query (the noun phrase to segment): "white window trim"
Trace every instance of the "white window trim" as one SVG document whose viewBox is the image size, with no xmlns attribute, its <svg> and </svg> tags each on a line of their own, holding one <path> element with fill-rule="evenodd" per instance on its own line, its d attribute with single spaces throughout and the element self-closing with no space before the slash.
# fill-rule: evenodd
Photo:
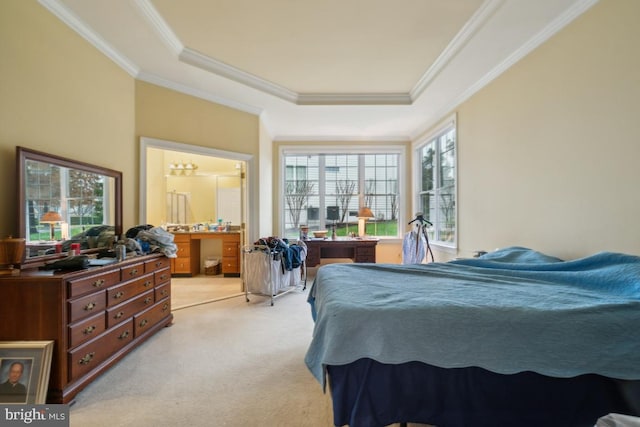
<svg viewBox="0 0 640 427">
<path fill-rule="evenodd" d="M 285 183 L 285 163 L 284 159 L 285 155 L 323 154 L 399 154 L 399 165 L 406 165 L 406 147 L 403 145 L 376 145 L 372 146 L 358 145 L 354 146 L 308 145 L 285 145 L 279 147 L 279 174 L 278 178 L 279 186 L 278 196 L 279 216 L 278 226 L 280 234 L 285 228 L 285 219 L 282 210 L 285 199 L 284 193 Z M 405 214 L 408 208 L 406 198 L 402 197 L 405 193 L 406 183 L 405 174 L 402 173 L 403 168 L 399 167 L 398 187 L 400 196 L 400 204 L 398 212 L 398 222 L 399 236 L 376 236 L 381 240 L 397 240 L 402 239 L 403 232 L 400 231 L 403 223 L 402 218 L 406 218 Z"/>
<path fill-rule="evenodd" d="M 457 112 L 451 115 L 435 126 L 432 131 L 419 139 L 416 143 L 412 144 L 413 156 L 413 172 L 412 176 L 415 192 L 413 195 L 413 205 L 416 211 L 420 205 L 421 173 L 421 156 L 420 152 L 424 146 L 443 133 L 452 127 L 454 128 L 456 137 L 455 146 L 455 183 L 454 187 L 455 203 L 455 217 L 456 229 L 454 241 L 451 243 L 440 241 L 429 241 L 430 244 L 443 250 L 450 253 L 457 253 L 459 233 L 460 230 L 458 216 L 458 182 L 459 176 L 458 169 L 459 138 L 457 126 Z"/>
</svg>

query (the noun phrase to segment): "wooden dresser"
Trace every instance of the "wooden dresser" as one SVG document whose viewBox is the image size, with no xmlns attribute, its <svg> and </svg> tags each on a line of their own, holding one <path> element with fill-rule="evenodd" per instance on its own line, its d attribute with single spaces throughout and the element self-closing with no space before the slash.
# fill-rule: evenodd
<svg viewBox="0 0 640 427">
<path fill-rule="evenodd" d="M 222 258 L 221 260 L 222 272 L 225 277 L 239 277 L 241 269 L 240 251 L 241 241 L 241 234 L 238 232 L 202 232 L 178 232 L 174 233 L 174 242 L 177 246 L 177 258 L 171 259 L 171 273 L 176 276 L 193 276 L 200 273 L 201 244 L 201 240 L 208 239 L 217 239 L 222 241 Z"/>
<path fill-rule="evenodd" d="M 0 276 L 0 340 L 55 340 L 47 399 L 47 403 L 70 403 L 77 393 L 106 370 L 152 335 L 172 323 L 171 302 L 171 279 L 169 259 L 159 254 L 130 258 L 118 263 L 68 273 L 34 270 L 23 270 L 20 276 Z"/>
</svg>

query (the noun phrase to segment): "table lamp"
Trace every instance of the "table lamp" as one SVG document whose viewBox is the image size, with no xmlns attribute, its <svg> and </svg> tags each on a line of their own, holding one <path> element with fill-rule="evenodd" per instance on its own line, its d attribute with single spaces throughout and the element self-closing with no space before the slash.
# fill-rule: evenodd
<svg viewBox="0 0 640 427">
<path fill-rule="evenodd" d="M 359 237 L 364 237 L 366 233 L 366 220 L 370 218 L 375 218 L 370 208 L 366 207 L 362 207 L 358 212 L 358 233 Z"/>
<path fill-rule="evenodd" d="M 20 265 L 23 261 L 23 257 L 26 241 L 24 238 L 14 238 L 10 236 L 0 241 L 0 276 L 5 275 L 20 275 L 20 268 L 14 268 L 15 265 Z"/>
<path fill-rule="evenodd" d="M 42 216 L 40 220 L 41 223 L 48 223 L 50 226 L 50 240 L 55 240 L 54 228 L 54 224 L 62 222 L 62 216 L 58 213 L 53 211 L 49 211 Z"/>
</svg>

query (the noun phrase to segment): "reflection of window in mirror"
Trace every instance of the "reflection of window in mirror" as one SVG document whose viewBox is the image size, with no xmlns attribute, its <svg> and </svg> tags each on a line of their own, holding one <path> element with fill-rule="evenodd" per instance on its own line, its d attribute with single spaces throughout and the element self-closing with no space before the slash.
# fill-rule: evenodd
<svg viewBox="0 0 640 427">
<path fill-rule="evenodd" d="M 65 240 L 74 235 L 79 234 L 94 226 L 109 223 L 109 210 L 105 211 L 105 206 L 110 207 L 110 194 L 112 190 L 105 176 L 83 171 L 66 168 L 46 163 L 28 160 L 26 166 L 26 192 L 27 214 L 26 222 L 28 230 L 27 241 L 52 240 Z M 55 220 L 46 220 L 55 216 Z"/>
<path fill-rule="evenodd" d="M 80 244 L 80 250 L 110 247 L 116 237 L 122 233 L 122 172 L 21 147 L 16 147 L 17 161 L 16 175 L 18 188 L 17 216 L 18 220 L 18 235 L 26 239 L 25 257 L 52 255 L 59 257 L 68 252 L 72 244 Z"/>
</svg>

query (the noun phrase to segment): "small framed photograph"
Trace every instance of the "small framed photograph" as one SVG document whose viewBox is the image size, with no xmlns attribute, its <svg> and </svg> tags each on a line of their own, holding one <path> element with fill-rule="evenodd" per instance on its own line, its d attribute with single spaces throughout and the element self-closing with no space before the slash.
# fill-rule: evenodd
<svg viewBox="0 0 640 427">
<path fill-rule="evenodd" d="M 45 404 L 47 392 L 53 351 L 54 341 L 0 341 L 0 404 Z"/>
</svg>

